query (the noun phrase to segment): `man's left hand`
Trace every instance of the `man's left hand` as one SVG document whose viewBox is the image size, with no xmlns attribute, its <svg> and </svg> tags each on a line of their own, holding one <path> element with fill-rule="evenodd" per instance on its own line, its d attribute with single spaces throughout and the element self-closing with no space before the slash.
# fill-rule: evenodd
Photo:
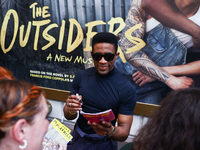
<svg viewBox="0 0 200 150">
<path fill-rule="evenodd" d="M 111 122 L 103 121 L 100 123 L 92 122 L 88 121 L 88 123 L 94 130 L 97 134 L 101 136 L 106 135 L 106 136 L 110 135 L 113 129 L 113 124 L 112 126 Z"/>
</svg>

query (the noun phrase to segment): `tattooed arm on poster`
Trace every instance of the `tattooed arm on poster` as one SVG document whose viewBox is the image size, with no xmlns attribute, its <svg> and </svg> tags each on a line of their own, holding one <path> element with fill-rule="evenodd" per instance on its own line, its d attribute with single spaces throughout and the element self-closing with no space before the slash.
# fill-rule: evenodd
<svg viewBox="0 0 200 150">
<path fill-rule="evenodd" d="M 196 24 L 187 18 L 179 9 L 176 5 L 175 2 L 175 0 L 142 0 L 142 5 L 143 9 L 147 11 L 149 13 L 156 19 L 166 26 L 167 26 L 188 34 L 192 36 L 193 38 L 194 47 L 200 47 L 200 27 Z M 197 3 L 199 3 L 195 0 L 192 0 Z M 163 13 L 163 12 L 167 12 L 168 13 Z M 194 11 L 196 11 L 195 8 Z"/>
<path fill-rule="evenodd" d="M 144 52 L 140 51 L 128 52 L 127 48 L 128 49 L 135 46 L 135 44 L 129 41 L 125 35 L 126 32 L 129 28 L 134 26 L 138 24 L 142 24 L 141 29 L 140 27 L 137 31 L 136 29 L 132 34 L 133 37 L 137 37 L 142 39 L 144 35 L 146 26 L 145 22 L 148 16 L 148 14 L 142 9 L 141 4 L 141 0 L 137 0 L 135 1 L 133 0 L 126 20 L 126 26 L 123 33 L 121 38 L 121 42 L 120 46 L 123 53 L 127 61 L 136 68 L 147 75 L 152 77 L 165 83 L 171 88 L 173 89 L 186 88 L 192 86 L 193 82 L 193 80 L 187 77 L 176 77 L 172 75 L 157 65 L 151 60 L 149 58 Z"/>
<path fill-rule="evenodd" d="M 200 73 L 200 60 L 192 62 L 182 65 L 174 66 L 165 67 L 161 67 L 168 72 L 173 75 L 199 75 Z M 139 84 L 139 86 L 143 86 L 144 84 L 152 82 L 156 80 L 156 79 L 146 75 L 139 71 L 138 71 L 132 75 L 133 79 L 136 83 L 137 84 Z M 181 76 L 180 78 L 182 78 Z"/>
</svg>

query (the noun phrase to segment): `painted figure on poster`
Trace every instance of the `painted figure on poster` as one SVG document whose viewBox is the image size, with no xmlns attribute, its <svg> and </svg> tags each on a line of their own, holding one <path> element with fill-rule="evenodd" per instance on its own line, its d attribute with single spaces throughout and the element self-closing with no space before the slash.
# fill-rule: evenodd
<svg viewBox="0 0 200 150">
<path fill-rule="evenodd" d="M 142 8 L 141 4 L 142 0 L 134 0 L 132 3 L 126 22 L 127 27 L 125 27 L 125 31 L 131 26 L 140 22 L 144 22 L 143 23 L 142 29 L 135 32 L 135 36 L 143 38 L 147 45 L 140 51 L 130 54 L 126 54 L 126 49 L 132 46 L 134 44 L 129 42 L 123 34 L 122 35 L 120 43 L 121 48 L 124 53 L 128 63 L 124 64 L 119 58 L 116 62 L 116 67 L 131 80 L 134 80 L 133 84 L 137 87 L 137 95 L 140 102 L 159 104 L 159 103 L 171 89 L 177 89 L 191 87 L 194 83 L 192 79 L 184 76 L 180 77 L 175 76 L 174 74 L 165 70 L 160 67 L 179 65 L 184 64 L 185 62 L 188 45 L 186 43 L 189 43 L 190 39 L 191 38 L 187 38 L 187 42 L 183 42 L 179 36 L 188 36 L 164 26 L 163 26 L 155 21 L 153 22 L 148 15 Z M 154 82 L 149 83 L 145 84 L 140 84 L 140 82 L 143 82 L 143 77 L 139 74 L 138 70 L 151 77 L 155 79 Z M 193 15 L 199 16 L 199 11 L 193 14 Z M 197 4 L 197 10 L 199 8 Z M 144 20 L 147 20 L 146 24 Z M 200 23 L 197 21 L 194 23 Z M 181 43 L 185 43 L 185 45 Z M 135 84 L 141 85 L 139 86 Z"/>
</svg>

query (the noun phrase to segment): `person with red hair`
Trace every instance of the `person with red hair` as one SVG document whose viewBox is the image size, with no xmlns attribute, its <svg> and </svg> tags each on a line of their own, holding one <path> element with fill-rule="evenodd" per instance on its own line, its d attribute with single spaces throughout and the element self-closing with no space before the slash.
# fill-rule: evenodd
<svg viewBox="0 0 200 150">
<path fill-rule="evenodd" d="M 42 142 L 48 128 L 49 122 L 47 119 L 48 109 L 47 105 L 46 100 L 42 91 L 39 87 L 30 85 L 30 84 L 15 80 L 0 80 L 0 149 L 6 149 L 13 150 L 20 149 L 35 150 L 39 150 L 43 149 Z"/>
<path fill-rule="evenodd" d="M 5 68 L 0 66 L 0 80 L 3 79 L 7 79 L 14 80 L 15 78 L 9 70 Z"/>
</svg>

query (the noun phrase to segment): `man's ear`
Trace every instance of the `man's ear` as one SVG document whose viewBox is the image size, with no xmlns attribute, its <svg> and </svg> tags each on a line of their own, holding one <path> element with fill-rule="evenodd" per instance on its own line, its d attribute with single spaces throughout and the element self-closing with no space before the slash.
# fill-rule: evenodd
<svg viewBox="0 0 200 150">
<path fill-rule="evenodd" d="M 25 131 L 27 124 L 26 120 L 25 119 L 21 119 L 17 121 L 13 127 L 12 132 L 14 138 L 19 142 L 20 142 L 24 139 L 25 135 Z"/>
<path fill-rule="evenodd" d="M 118 52 L 116 52 L 116 56 L 119 56 L 120 53 Z"/>
<path fill-rule="evenodd" d="M 116 52 L 114 60 L 116 60 L 120 53 L 118 52 Z"/>
</svg>

